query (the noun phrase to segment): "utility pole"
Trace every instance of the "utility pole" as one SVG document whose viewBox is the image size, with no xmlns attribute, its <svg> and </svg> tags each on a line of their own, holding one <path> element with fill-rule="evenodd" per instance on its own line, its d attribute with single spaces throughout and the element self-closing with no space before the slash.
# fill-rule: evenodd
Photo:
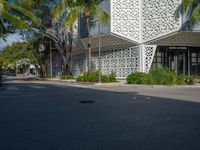
<svg viewBox="0 0 200 150">
<path fill-rule="evenodd" d="M 53 72 L 52 67 L 53 69 L 52 64 L 52 45 L 51 44 L 52 44 L 50 40 L 50 77 L 52 80 L 53 74 Z"/>
<path fill-rule="evenodd" d="M 101 40 L 100 27 L 100 22 L 98 19 L 98 44 L 99 54 L 98 61 L 99 63 L 98 64 L 99 74 L 99 78 L 98 82 L 101 83 Z"/>
</svg>

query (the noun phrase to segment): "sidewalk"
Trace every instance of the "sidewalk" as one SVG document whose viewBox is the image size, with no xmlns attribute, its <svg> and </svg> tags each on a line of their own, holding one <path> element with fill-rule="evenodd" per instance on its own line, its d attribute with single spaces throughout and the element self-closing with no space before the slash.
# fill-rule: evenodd
<svg viewBox="0 0 200 150">
<path fill-rule="evenodd" d="M 170 99 L 177 99 L 187 101 L 198 102 L 199 104 L 200 100 L 200 84 L 192 85 L 175 85 L 171 86 L 157 85 L 132 85 L 126 84 L 126 80 L 122 80 L 118 82 L 113 84 L 113 83 L 105 83 L 100 84 L 98 83 L 89 84 L 81 82 L 61 81 L 62 85 L 71 86 L 81 88 L 83 88 L 99 90 L 111 91 L 117 94 L 130 94 L 137 93 L 138 97 L 140 95 L 145 95 L 151 98 L 152 97 L 160 97 Z M 133 99 L 135 97 L 134 95 Z"/>
<path fill-rule="evenodd" d="M 151 97 L 159 97 L 175 99 L 190 101 L 195 102 L 200 102 L 200 86 L 199 84 L 195 85 L 175 85 L 171 86 L 155 85 L 130 85 L 126 84 L 125 80 L 122 80 L 118 82 L 114 83 L 102 83 L 104 84 L 94 83 L 77 82 L 74 80 L 59 80 L 51 79 L 45 80 L 47 79 L 38 80 L 40 79 L 32 80 L 23 80 L 15 79 L 17 80 L 11 79 L 13 80 L 8 80 L 3 83 L 10 84 L 22 84 L 26 83 L 37 84 L 44 84 L 49 85 L 47 84 L 58 86 L 69 86 L 78 88 L 100 90 L 106 91 L 110 91 L 117 94 L 130 94 L 137 93 L 137 95 L 145 95 Z"/>
<path fill-rule="evenodd" d="M 193 85 L 153 85 L 137 84 L 127 84 L 126 80 L 117 80 L 117 82 L 111 83 L 100 83 L 86 82 L 82 82 L 78 81 L 78 82 L 74 79 L 67 80 L 53 79 L 41 79 L 41 78 L 37 80 L 42 81 L 52 81 L 56 82 L 54 81 L 65 83 L 73 83 L 83 85 L 91 85 L 95 86 L 110 87 L 118 87 L 118 86 L 122 87 L 126 87 L 143 88 L 200 88 L 200 83 L 197 83 Z"/>
</svg>

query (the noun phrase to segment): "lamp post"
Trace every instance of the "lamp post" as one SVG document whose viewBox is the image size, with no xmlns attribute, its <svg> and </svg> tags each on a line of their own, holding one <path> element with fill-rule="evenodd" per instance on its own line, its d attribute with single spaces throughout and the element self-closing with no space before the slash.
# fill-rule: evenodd
<svg viewBox="0 0 200 150">
<path fill-rule="evenodd" d="M 52 80 L 53 75 L 53 71 L 52 62 L 52 44 L 50 40 L 50 76 Z"/>
<path fill-rule="evenodd" d="M 98 23 L 98 48 L 99 52 L 98 61 L 98 65 L 99 73 L 98 82 L 101 83 L 101 61 L 100 63 L 101 59 L 101 40 L 100 27 L 100 21 L 98 20 L 97 19 Z"/>
</svg>

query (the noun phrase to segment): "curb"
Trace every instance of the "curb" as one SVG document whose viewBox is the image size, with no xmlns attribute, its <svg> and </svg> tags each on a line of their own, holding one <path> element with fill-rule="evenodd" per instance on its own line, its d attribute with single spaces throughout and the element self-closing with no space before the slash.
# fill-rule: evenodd
<svg viewBox="0 0 200 150">
<path fill-rule="evenodd" d="M 93 85 L 98 86 L 111 87 L 116 86 L 120 86 L 120 84 L 118 83 L 96 83 Z"/>
<path fill-rule="evenodd" d="M 195 85 L 151 85 L 137 84 L 126 84 L 122 85 L 125 87 L 129 87 L 142 88 L 200 88 L 200 84 L 195 84 L 197 85 L 193 84 Z"/>
<path fill-rule="evenodd" d="M 112 83 L 99 83 L 89 82 L 85 82 L 73 80 L 67 80 L 51 79 L 46 79 L 38 78 L 37 80 L 41 81 L 45 81 L 60 82 L 65 83 L 63 82 L 70 83 L 74 83 L 82 85 L 90 85 L 106 87 L 118 87 L 116 86 L 125 87 L 142 88 L 200 88 L 200 84 L 188 85 L 153 85 L 137 84 L 128 84 L 124 82 L 120 81 L 122 80 Z"/>
</svg>

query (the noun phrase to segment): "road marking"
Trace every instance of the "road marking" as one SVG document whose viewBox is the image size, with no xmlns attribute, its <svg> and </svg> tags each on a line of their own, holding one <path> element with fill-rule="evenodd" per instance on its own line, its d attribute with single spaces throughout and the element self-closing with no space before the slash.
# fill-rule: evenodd
<svg viewBox="0 0 200 150">
<path fill-rule="evenodd" d="M 20 88 L 15 87 L 11 86 L 13 87 L 8 87 L 5 89 L 10 90 L 18 90 Z"/>
<path fill-rule="evenodd" d="M 29 86 L 29 87 L 37 89 L 42 89 L 46 87 L 41 86 Z"/>
</svg>

